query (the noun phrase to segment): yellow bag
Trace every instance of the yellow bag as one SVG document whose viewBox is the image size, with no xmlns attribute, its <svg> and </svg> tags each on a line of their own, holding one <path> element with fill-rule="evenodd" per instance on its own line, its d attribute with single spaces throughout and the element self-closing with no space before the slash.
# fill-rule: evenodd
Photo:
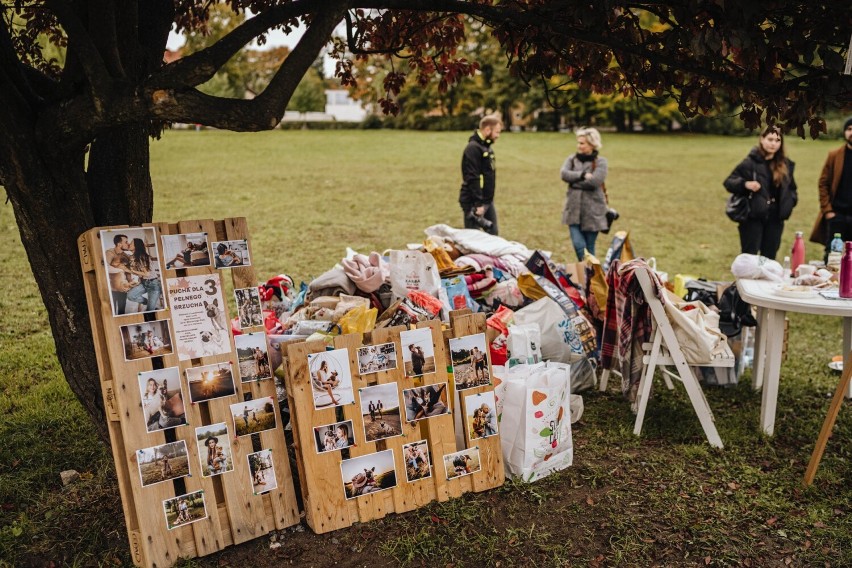
<svg viewBox="0 0 852 568">
<path fill-rule="evenodd" d="M 356 333 L 363 334 L 372 331 L 375 327 L 378 312 L 376 308 L 368 308 L 364 305 L 360 305 L 350 310 L 339 319 L 338 324 L 342 334 Z"/>
<path fill-rule="evenodd" d="M 586 252 L 584 258 L 585 265 L 592 268 L 592 272 L 588 288 L 593 295 L 598 306 L 601 310 L 605 310 L 608 294 L 608 287 L 605 275 L 599 260 L 594 256 Z"/>
<path fill-rule="evenodd" d="M 686 283 L 689 281 L 698 279 L 698 277 L 690 275 L 676 274 L 674 278 L 672 291 L 677 298 L 682 301 L 682 299 L 686 296 L 687 292 Z"/>
<path fill-rule="evenodd" d="M 525 273 L 517 276 L 518 287 L 524 296 L 532 300 L 537 300 L 547 296 L 547 294 L 544 289 L 540 286 L 533 275 L 529 273 Z"/>
</svg>

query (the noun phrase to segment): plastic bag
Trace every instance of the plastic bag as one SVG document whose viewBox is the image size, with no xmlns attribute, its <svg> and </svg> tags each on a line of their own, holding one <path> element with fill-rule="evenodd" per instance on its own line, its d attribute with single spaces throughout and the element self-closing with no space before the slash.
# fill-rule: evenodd
<svg viewBox="0 0 852 568">
<path fill-rule="evenodd" d="M 372 331 L 375 327 L 378 310 L 374 308 L 368 308 L 364 304 L 353 308 L 343 315 L 338 322 L 342 334 L 356 333 L 361 334 Z"/>
<path fill-rule="evenodd" d="M 735 278 L 758 279 L 765 279 L 780 282 L 783 280 L 783 267 L 776 261 L 762 256 L 743 253 L 737 256 L 732 263 L 731 270 Z"/>
<path fill-rule="evenodd" d="M 474 312 L 479 311 L 479 306 L 471 297 L 464 276 L 456 276 L 454 277 L 441 279 L 441 284 L 446 292 L 450 310 L 455 310 L 467 308 Z"/>
</svg>

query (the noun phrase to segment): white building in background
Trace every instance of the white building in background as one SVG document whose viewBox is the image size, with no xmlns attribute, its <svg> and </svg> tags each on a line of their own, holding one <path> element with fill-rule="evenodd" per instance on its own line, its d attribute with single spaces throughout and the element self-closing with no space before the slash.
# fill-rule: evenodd
<svg viewBox="0 0 852 568">
<path fill-rule="evenodd" d="M 362 122 L 367 115 L 367 111 L 362 107 L 360 102 L 353 100 L 349 95 L 348 91 L 344 89 L 325 89 L 326 101 L 325 114 L 333 117 L 333 119 L 339 122 Z"/>
</svg>

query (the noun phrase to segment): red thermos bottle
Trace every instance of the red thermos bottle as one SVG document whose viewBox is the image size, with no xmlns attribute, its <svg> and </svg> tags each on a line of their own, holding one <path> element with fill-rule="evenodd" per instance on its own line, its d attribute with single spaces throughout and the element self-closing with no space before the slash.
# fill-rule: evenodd
<svg viewBox="0 0 852 568">
<path fill-rule="evenodd" d="M 839 296 L 843 298 L 852 298 L 852 241 L 847 241 L 845 244 L 845 250 L 841 260 Z"/>
<path fill-rule="evenodd" d="M 804 263 L 805 257 L 805 247 L 803 237 L 803 232 L 797 231 L 795 235 L 795 238 L 791 253 L 791 276 L 795 277 L 797 268 L 799 265 Z"/>
</svg>

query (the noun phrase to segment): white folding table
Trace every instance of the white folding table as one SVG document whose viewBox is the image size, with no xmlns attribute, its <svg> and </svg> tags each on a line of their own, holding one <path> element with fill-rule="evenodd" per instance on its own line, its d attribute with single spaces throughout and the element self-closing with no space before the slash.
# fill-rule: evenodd
<svg viewBox="0 0 852 568">
<path fill-rule="evenodd" d="M 757 307 L 757 314 L 758 323 L 755 340 L 755 351 L 753 372 L 755 389 L 762 388 L 762 398 L 760 420 L 761 429 L 768 435 L 773 435 L 774 429 L 783 342 L 785 316 L 787 312 L 794 312 L 837 317 L 843 317 L 843 342 L 841 347 L 844 358 L 844 368 L 848 368 L 852 363 L 850 352 L 852 348 L 852 300 L 831 300 L 818 295 L 811 298 L 791 298 L 777 294 L 779 283 L 766 280 L 741 279 L 736 282 L 740 296 L 744 301 Z M 846 398 L 852 398 L 852 383 L 845 391 Z"/>
</svg>

